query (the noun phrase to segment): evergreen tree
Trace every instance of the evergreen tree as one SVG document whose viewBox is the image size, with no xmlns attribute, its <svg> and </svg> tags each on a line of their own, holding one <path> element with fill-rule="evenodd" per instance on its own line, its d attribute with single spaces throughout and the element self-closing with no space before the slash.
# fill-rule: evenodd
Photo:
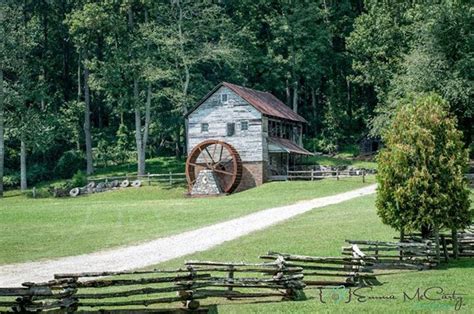
<svg viewBox="0 0 474 314">
<path fill-rule="evenodd" d="M 398 230 L 410 231 L 421 230 L 425 233 L 430 230 L 436 232 L 442 228 L 460 229 L 469 225 L 471 218 L 469 199 L 469 191 L 464 174 L 468 162 L 467 152 L 463 147 L 462 136 L 461 132 L 457 130 L 456 119 L 449 114 L 449 108 L 446 102 L 436 94 L 414 96 L 401 101 L 400 106 L 390 126 L 384 134 L 385 148 L 378 154 L 378 168 L 377 181 L 379 185 L 377 193 L 376 205 L 382 221 Z"/>
</svg>

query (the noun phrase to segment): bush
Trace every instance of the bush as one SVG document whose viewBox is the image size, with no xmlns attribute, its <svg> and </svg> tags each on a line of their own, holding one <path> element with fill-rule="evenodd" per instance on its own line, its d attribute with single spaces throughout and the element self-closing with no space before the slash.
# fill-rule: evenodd
<svg viewBox="0 0 474 314">
<path fill-rule="evenodd" d="M 406 99 L 396 115 L 388 131 L 383 135 L 385 146 L 378 155 L 378 171 L 377 180 L 379 185 L 376 202 L 378 213 L 383 222 L 399 230 L 413 231 L 422 230 L 425 236 L 431 231 L 435 231 L 444 227 L 452 229 L 463 228 L 470 224 L 471 217 L 469 199 L 469 191 L 464 175 L 468 160 L 467 152 L 463 147 L 461 132 L 456 129 L 456 119 L 449 115 L 446 103 L 438 96 L 434 94 L 419 96 L 413 99 Z"/>
<path fill-rule="evenodd" d="M 71 183 L 73 187 L 82 187 L 86 185 L 87 185 L 87 177 L 85 173 L 85 172 L 78 170 L 74 175 L 71 180 Z"/>
<path fill-rule="evenodd" d="M 328 139 L 327 139 L 323 137 L 316 137 L 305 141 L 305 145 L 304 146 L 311 151 L 316 152 L 320 152 L 328 154 L 334 154 L 337 152 L 338 148 L 337 144 Z"/>
<path fill-rule="evenodd" d="M 37 164 L 33 164 L 27 167 L 27 179 L 29 184 L 32 185 L 38 182 L 45 181 L 43 180 L 51 179 L 51 171 L 44 165 Z"/>
<path fill-rule="evenodd" d="M 19 173 L 14 173 L 16 174 L 6 175 L 3 178 L 3 180 L 4 188 L 7 189 L 17 188 L 20 184 L 20 177 Z"/>
<path fill-rule="evenodd" d="M 71 150 L 65 152 L 61 157 L 58 162 L 54 170 L 56 175 L 61 178 L 69 178 L 73 176 L 76 172 L 86 167 L 86 162 L 85 158 L 81 152 Z"/>
<path fill-rule="evenodd" d="M 47 189 L 43 188 L 37 188 L 33 194 L 33 190 L 28 191 L 26 194 L 27 197 L 32 198 L 47 198 L 51 196 L 51 194 Z"/>
</svg>

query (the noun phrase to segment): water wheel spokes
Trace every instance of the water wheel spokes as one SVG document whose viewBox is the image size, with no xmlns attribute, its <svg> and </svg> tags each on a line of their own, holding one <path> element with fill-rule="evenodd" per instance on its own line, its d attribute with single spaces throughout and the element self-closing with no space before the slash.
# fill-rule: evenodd
<svg viewBox="0 0 474 314">
<path fill-rule="evenodd" d="M 202 170 L 207 169 L 213 171 L 223 192 L 227 193 L 231 193 L 236 189 L 240 182 L 242 175 L 242 162 L 238 153 L 233 146 L 225 142 L 216 140 L 208 140 L 196 145 L 191 152 L 186 162 L 186 173 L 189 189 L 191 190 L 196 180 L 198 173 Z"/>
</svg>

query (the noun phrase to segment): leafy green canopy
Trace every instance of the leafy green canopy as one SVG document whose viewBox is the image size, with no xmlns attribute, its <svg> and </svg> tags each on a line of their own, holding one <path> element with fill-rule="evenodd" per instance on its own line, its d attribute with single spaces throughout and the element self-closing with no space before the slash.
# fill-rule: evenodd
<svg viewBox="0 0 474 314">
<path fill-rule="evenodd" d="M 378 171 L 377 180 L 379 184 L 376 202 L 378 213 L 383 222 L 399 230 L 418 230 L 422 227 L 453 228 L 461 228 L 467 226 L 470 222 L 471 217 L 469 199 L 469 192 L 464 175 L 468 160 L 467 151 L 463 148 L 462 133 L 456 129 L 457 120 L 448 113 L 447 103 L 439 96 L 435 94 L 423 94 L 405 99 L 395 116 L 390 128 L 384 135 L 385 147 L 378 156 Z"/>
</svg>

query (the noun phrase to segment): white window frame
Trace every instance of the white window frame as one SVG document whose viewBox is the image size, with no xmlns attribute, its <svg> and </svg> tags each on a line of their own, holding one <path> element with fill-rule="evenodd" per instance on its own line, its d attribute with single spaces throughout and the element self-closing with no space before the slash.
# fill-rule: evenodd
<svg viewBox="0 0 474 314">
<path fill-rule="evenodd" d="M 240 124 L 240 128 L 242 132 L 247 132 L 249 128 L 249 123 L 246 119 L 245 121 L 241 121 Z M 243 126 L 244 123 L 246 126 L 246 127 L 244 130 L 242 126 Z"/>
<path fill-rule="evenodd" d="M 229 98 L 227 93 L 223 93 L 219 95 L 221 96 L 220 97 L 221 103 L 226 104 L 228 103 L 228 100 Z M 224 95 L 226 99 L 224 101 Z"/>
</svg>

